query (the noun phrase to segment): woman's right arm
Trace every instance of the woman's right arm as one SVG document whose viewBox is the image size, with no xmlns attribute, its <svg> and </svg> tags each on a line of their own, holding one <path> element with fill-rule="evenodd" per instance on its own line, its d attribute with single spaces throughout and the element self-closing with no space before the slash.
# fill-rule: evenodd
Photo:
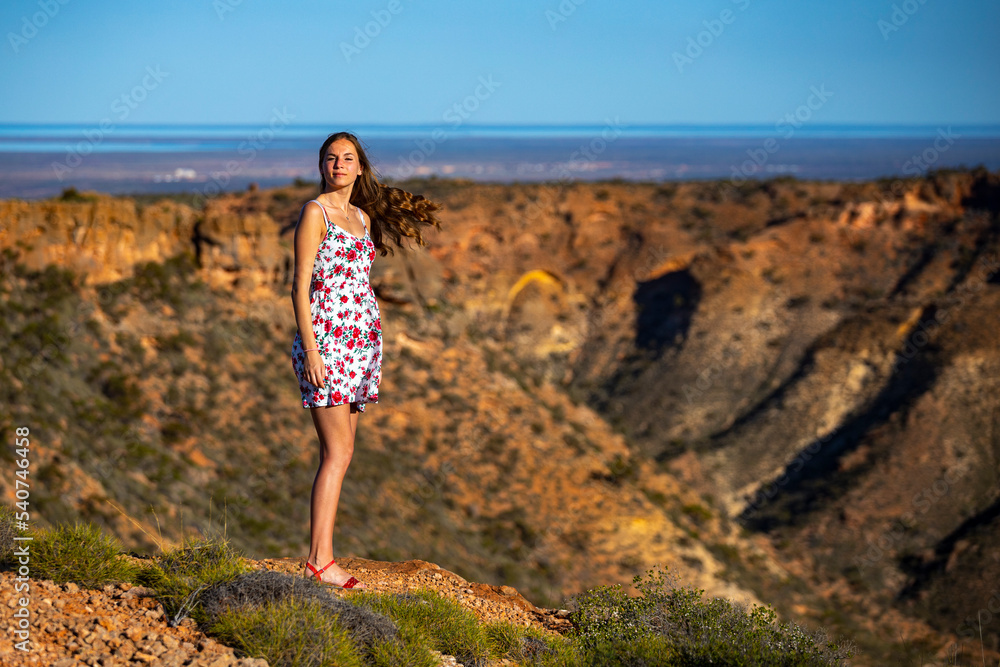
<svg viewBox="0 0 1000 667">
<path fill-rule="evenodd" d="M 309 351 L 305 353 L 304 376 L 312 385 L 323 388 L 327 369 L 318 350 L 310 350 L 318 347 L 312 324 L 312 316 L 310 308 L 310 290 L 315 257 L 326 230 L 326 224 L 318 206 L 314 207 L 307 204 L 301 212 L 294 234 L 294 261 L 293 282 L 291 294 L 295 319 L 302 343 L 302 348 Z"/>
</svg>

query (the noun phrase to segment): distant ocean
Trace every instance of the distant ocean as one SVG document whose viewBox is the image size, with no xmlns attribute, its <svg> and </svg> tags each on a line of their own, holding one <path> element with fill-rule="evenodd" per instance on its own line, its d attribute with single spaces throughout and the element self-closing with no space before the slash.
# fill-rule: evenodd
<svg viewBox="0 0 1000 667">
<path fill-rule="evenodd" d="M 354 132 L 364 143 L 380 174 L 395 181 L 418 177 L 456 178 L 496 182 L 562 181 L 618 179 L 653 182 L 696 179 L 727 179 L 737 183 L 786 175 L 805 180 L 862 180 L 916 176 L 933 169 L 982 166 L 1000 170 L 1000 125 L 938 125 L 932 126 L 818 125 L 791 120 L 769 125 L 631 125 L 613 118 L 594 126 L 392 125 L 291 125 L 277 110 L 265 125 L 119 125 L 108 119 L 95 125 L 0 125 L 0 198 L 39 198 L 55 195 L 69 187 L 113 193 L 199 193 L 209 196 L 219 192 L 244 189 L 252 182 L 264 187 L 285 185 L 297 179 L 317 182 L 317 150 L 329 132 L 344 129 Z"/>
</svg>

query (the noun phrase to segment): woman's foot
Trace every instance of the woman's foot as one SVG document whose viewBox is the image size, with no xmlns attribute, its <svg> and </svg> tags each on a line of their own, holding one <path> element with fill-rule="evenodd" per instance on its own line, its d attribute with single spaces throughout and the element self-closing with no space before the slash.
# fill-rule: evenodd
<svg viewBox="0 0 1000 667">
<path fill-rule="evenodd" d="M 321 568 L 318 567 L 312 562 L 307 559 L 305 577 L 315 577 L 320 583 L 341 589 L 352 590 L 363 590 L 367 588 L 364 584 L 348 573 L 337 565 L 334 559 Z"/>
</svg>

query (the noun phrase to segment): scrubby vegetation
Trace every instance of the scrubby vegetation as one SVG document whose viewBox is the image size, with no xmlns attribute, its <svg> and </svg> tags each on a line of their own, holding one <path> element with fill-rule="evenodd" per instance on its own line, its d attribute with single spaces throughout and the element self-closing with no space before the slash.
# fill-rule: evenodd
<svg viewBox="0 0 1000 667">
<path fill-rule="evenodd" d="M 241 557 L 224 539 L 189 541 L 179 549 L 167 552 L 155 557 L 151 563 L 142 568 L 136 580 L 155 589 L 166 613 L 176 621 L 185 616 L 190 616 L 203 625 L 208 620 L 199 597 L 205 591 L 231 581 L 248 570 Z"/>
<path fill-rule="evenodd" d="M 76 523 L 36 532 L 33 536 L 33 571 L 37 577 L 94 588 L 125 581 L 152 587 L 172 623 L 189 616 L 207 633 L 250 656 L 262 657 L 275 666 L 365 665 L 422 667 L 437 664 L 433 652 L 452 655 L 469 667 L 484 666 L 506 660 L 519 665 L 844 665 L 852 652 L 851 644 L 836 644 L 820 633 L 809 633 L 794 624 L 778 622 L 772 609 L 759 607 L 749 609 L 722 599 L 703 600 L 701 591 L 679 586 L 661 570 L 633 580 L 640 595 L 628 596 L 621 585 L 598 587 L 575 597 L 574 632 L 568 637 L 502 622 L 484 623 L 460 604 L 429 590 L 401 594 L 358 591 L 340 599 L 312 580 L 267 570 L 253 571 L 224 538 L 193 541 L 137 563 L 121 554 L 120 544 L 93 525 Z M 0 534 L 13 533 L 13 513 L 0 510 Z"/>
<path fill-rule="evenodd" d="M 854 651 L 850 643 L 834 643 L 822 632 L 810 633 L 795 624 L 779 622 L 774 611 L 768 607 L 749 607 L 720 598 L 704 600 L 702 591 L 680 586 L 662 571 L 647 573 L 645 578 L 636 577 L 633 582 L 640 591 L 639 596 L 628 596 L 620 585 L 600 587 L 577 596 L 579 607 L 575 617 L 579 628 L 578 640 L 590 656 L 629 656 L 623 664 L 730 665 L 845 665 Z M 666 655 L 670 656 L 669 661 L 656 663 L 643 661 Z"/>
<path fill-rule="evenodd" d="M 249 655 L 266 658 L 270 665 L 285 665 L 291 667 L 309 667 L 321 665 L 341 665 L 345 667 L 359 667 L 364 664 L 346 629 L 314 600 L 290 598 L 281 602 L 225 612 L 212 628 L 212 632 L 222 642 L 238 648 Z"/>
<path fill-rule="evenodd" d="M 120 558 L 121 546 L 117 539 L 107 535 L 94 525 L 79 522 L 72 525 L 59 525 L 52 529 L 37 532 L 30 543 L 32 571 L 37 578 L 50 579 L 57 583 L 74 582 L 89 588 L 99 588 L 108 583 L 131 580 L 137 575 L 136 568 L 128 561 Z"/>
<path fill-rule="evenodd" d="M 4 504 L 0 504 L 0 566 L 4 565 L 12 561 L 13 554 L 16 543 L 14 539 L 18 533 L 15 522 L 16 512 L 14 508 Z"/>
</svg>

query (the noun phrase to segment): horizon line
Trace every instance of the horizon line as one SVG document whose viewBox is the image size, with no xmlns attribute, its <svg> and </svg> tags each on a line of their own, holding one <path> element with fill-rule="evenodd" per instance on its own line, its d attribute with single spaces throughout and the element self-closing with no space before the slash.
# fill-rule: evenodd
<svg viewBox="0 0 1000 667">
<path fill-rule="evenodd" d="M 935 127 L 948 125 L 963 127 L 1000 127 L 1000 122 L 976 122 L 954 121 L 924 122 L 893 122 L 846 121 L 840 122 L 808 123 L 809 127 Z M 713 128 L 718 127 L 759 127 L 772 126 L 775 122 L 756 122 L 737 121 L 712 123 L 679 121 L 675 122 L 634 122 L 629 124 L 621 123 L 625 128 L 642 127 L 666 128 L 681 127 Z M 462 123 L 456 127 L 490 128 L 547 127 L 557 128 L 576 127 L 599 127 L 607 124 L 607 119 L 603 122 L 588 122 L 558 123 L 550 122 Z M 441 121 L 425 122 L 396 122 L 313 121 L 309 122 L 291 122 L 286 125 L 300 127 L 313 127 L 337 124 L 371 127 L 437 127 L 441 125 Z M 114 123 L 118 127 L 209 127 L 258 126 L 255 122 L 229 122 L 184 121 L 180 122 L 150 122 L 138 123 L 124 122 Z M 66 121 L 33 122 L 21 121 L 0 121 L 0 127 L 11 126 L 30 127 L 71 126 L 90 127 L 96 122 Z"/>
</svg>

